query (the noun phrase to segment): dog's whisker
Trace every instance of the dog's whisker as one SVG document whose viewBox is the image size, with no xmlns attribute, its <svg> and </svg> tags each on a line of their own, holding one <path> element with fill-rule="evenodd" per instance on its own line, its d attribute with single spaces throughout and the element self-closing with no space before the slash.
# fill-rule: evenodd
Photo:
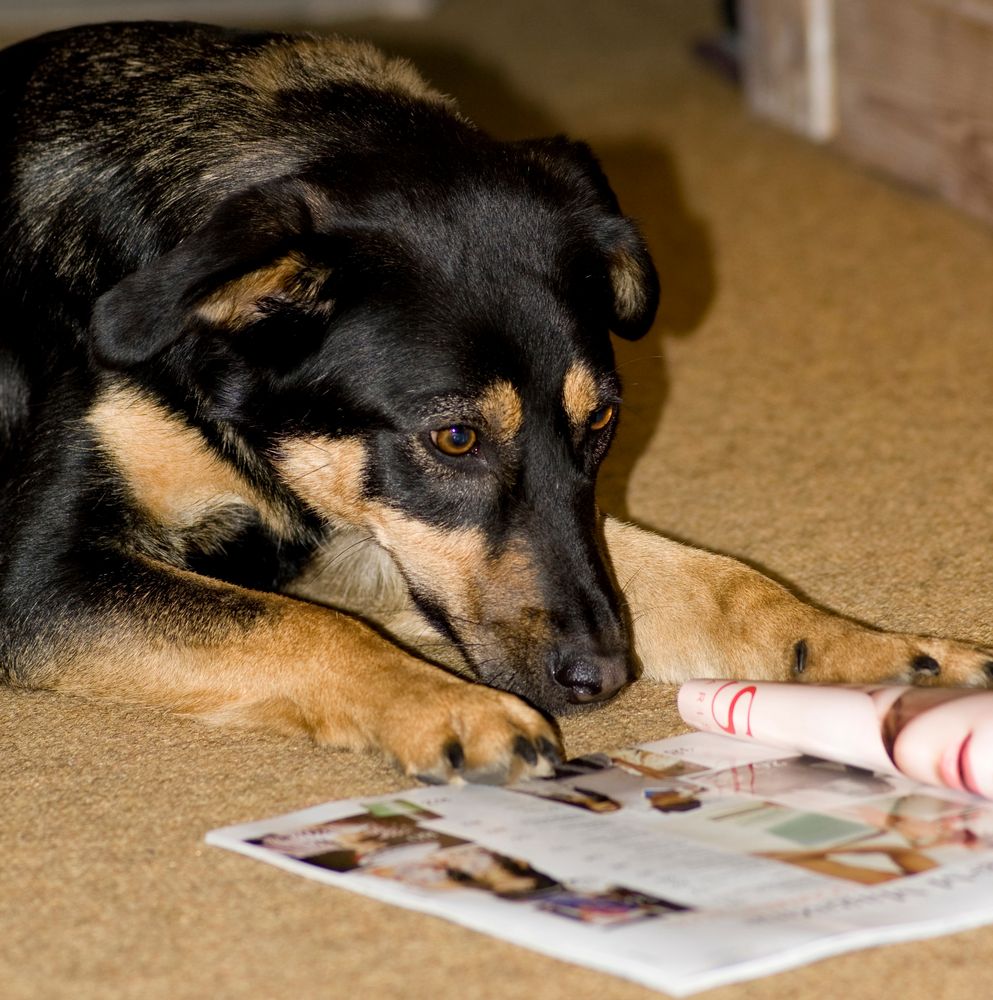
<svg viewBox="0 0 993 1000">
<path fill-rule="evenodd" d="M 363 548 L 373 540 L 372 534 L 361 537 L 342 550 L 323 551 L 319 557 L 319 568 L 317 572 L 318 577 L 322 577 L 329 573 L 355 552 Z"/>
</svg>

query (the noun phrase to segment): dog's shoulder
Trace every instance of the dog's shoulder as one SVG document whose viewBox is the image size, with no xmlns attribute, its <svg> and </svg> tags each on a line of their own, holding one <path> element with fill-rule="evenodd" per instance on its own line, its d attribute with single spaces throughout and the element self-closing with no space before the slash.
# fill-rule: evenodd
<svg viewBox="0 0 993 1000">
<path fill-rule="evenodd" d="M 118 474 L 137 505 L 157 524 L 178 529 L 191 525 L 214 510 L 236 504 L 259 510 L 275 528 L 285 517 L 272 506 L 247 477 L 210 444 L 204 434 L 181 415 L 146 393 L 128 385 L 112 383 L 96 395 L 84 418 L 95 443 L 105 459 Z"/>
<path fill-rule="evenodd" d="M 259 473 L 259 460 L 233 436 L 226 439 L 197 426 L 189 416 L 143 389 L 120 380 L 109 380 L 93 397 L 82 418 L 86 439 L 94 455 L 87 477 L 90 492 L 99 484 L 117 510 L 118 536 L 114 544 L 142 555 L 262 589 L 271 589 L 297 570 L 297 561 L 307 557 L 315 541 L 299 511 Z M 101 518 L 89 517 L 90 524 L 98 525 Z"/>
</svg>

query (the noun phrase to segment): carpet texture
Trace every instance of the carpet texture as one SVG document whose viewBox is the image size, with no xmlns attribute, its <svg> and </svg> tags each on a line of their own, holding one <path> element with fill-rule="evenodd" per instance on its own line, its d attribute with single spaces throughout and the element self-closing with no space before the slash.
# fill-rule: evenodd
<svg viewBox="0 0 993 1000">
<path fill-rule="evenodd" d="M 414 60 L 474 118 L 506 137 L 565 131 L 594 143 L 626 209 L 643 223 L 663 276 L 664 299 L 656 329 L 641 343 L 618 345 L 627 401 L 620 437 L 602 475 L 603 507 L 679 538 L 745 558 L 829 607 L 880 625 L 993 641 L 988 559 L 993 528 L 993 235 L 944 206 L 862 172 L 840 158 L 749 117 L 737 91 L 693 59 L 692 42 L 712 31 L 710 3 L 681 0 L 451 0 L 424 22 L 345 25 Z M 442 922 L 327 888 L 203 845 L 206 830 L 344 796 L 400 790 L 405 782 L 380 759 L 315 748 L 305 741 L 228 733 L 152 712 L 43 694 L 0 692 L 0 792 L 3 866 L 0 870 L 0 995 L 4 998 L 300 998 L 371 996 L 632 1000 L 655 995 L 632 984 L 548 959 Z M 899 996 L 908 1000 L 993 994 L 992 929 L 849 955 L 708 995 L 716 1000 Z M 563 723 L 568 750 L 575 754 L 680 732 L 671 689 L 642 683 L 594 714 Z"/>
</svg>

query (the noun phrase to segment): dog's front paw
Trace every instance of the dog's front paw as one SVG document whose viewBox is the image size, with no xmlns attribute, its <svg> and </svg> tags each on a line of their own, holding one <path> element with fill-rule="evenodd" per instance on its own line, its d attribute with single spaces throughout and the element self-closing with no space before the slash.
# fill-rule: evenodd
<svg viewBox="0 0 993 1000">
<path fill-rule="evenodd" d="M 405 772 L 423 782 L 433 784 L 465 781 L 489 784 L 504 784 L 530 777 L 550 775 L 561 758 L 561 744 L 553 727 L 545 718 L 514 695 L 475 684 L 460 681 L 439 697 L 419 705 L 393 724 L 383 740 L 384 749 L 394 756 Z"/>
<path fill-rule="evenodd" d="M 878 632 L 849 623 L 833 623 L 796 643 L 790 653 L 791 667 L 795 679 L 817 683 L 902 683 L 929 686 L 993 687 L 993 651 L 958 641 L 907 634 Z"/>
<path fill-rule="evenodd" d="M 904 675 L 909 683 L 924 685 L 987 687 L 993 686 L 993 650 L 951 640 L 937 638 L 908 636 L 907 641 L 910 648 L 911 658 Z"/>
</svg>

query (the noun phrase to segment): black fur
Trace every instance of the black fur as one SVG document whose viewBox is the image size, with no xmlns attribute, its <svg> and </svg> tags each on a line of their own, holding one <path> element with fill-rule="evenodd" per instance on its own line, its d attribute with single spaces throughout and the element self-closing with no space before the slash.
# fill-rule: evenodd
<svg viewBox="0 0 993 1000">
<path fill-rule="evenodd" d="M 59 651 L 105 633 L 124 609 L 140 614 L 145 632 L 178 643 L 209 635 L 216 620 L 250 623 L 260 609 L 243 591 L 202 591 L 160 573 L 162 563 L 261 591 L 279 590 L 294 578 L 330 529 L 279 476 L 277 459 L 286 442 L 310 435 L 361 439 L 367 455 L 363 494 L 432 527 L 482 529 L 495 556 L 513 539 L 527 538 L 540 581 L 552 646 L 535 652 L 510 636 L 500 662 L 474 663 L 484 678 L 552 709 L 617 689 L 601 677 L 601 666 L 626 659 L 626 641 L 616 598 L 595 540 L 594 479 L 614 428 L 577 436 L 561 405 L 562 382 L 571 364 L 588 365 L 608 402 L 620 401 L 608 331 L 635 338 L 648 330 L 658 299 L 657 279 L 641 238 L 624 215 L 589 148 L 563 138 L 499 143 L 460 117 L 447 100 L 394 77 L 388 65 L 342 46 L 314 59 L 314 42 L 179 23 L 88 26 L 22 43 L 0 54 L 0 474 L 0 510 L 6 538 L 0 557 L 0 674 L 24 684 L 42 683 Z M 235 504 L 180 534 L 150 520 L 95 439 L 86 417 L 111 386 L 135 387 L 200 432 L 208 447 L 285 515 L 286 530 L 274 532 L 251 507 Z M 474 413 L 438 401 L 469 399 L 502 378 L 521 392 L 525 419 L 513 449 L 482 439 L 474 453 L 457 459 L 431 450 L 430 432 L 441 424 L 472 423 Z M 289 259 L 292 273 L 233 318 L 210 306 L 247 275 Z M 460 623 L 430 594 L 414 593 L 427 615 L 478 661 Z"/>
</svg>

